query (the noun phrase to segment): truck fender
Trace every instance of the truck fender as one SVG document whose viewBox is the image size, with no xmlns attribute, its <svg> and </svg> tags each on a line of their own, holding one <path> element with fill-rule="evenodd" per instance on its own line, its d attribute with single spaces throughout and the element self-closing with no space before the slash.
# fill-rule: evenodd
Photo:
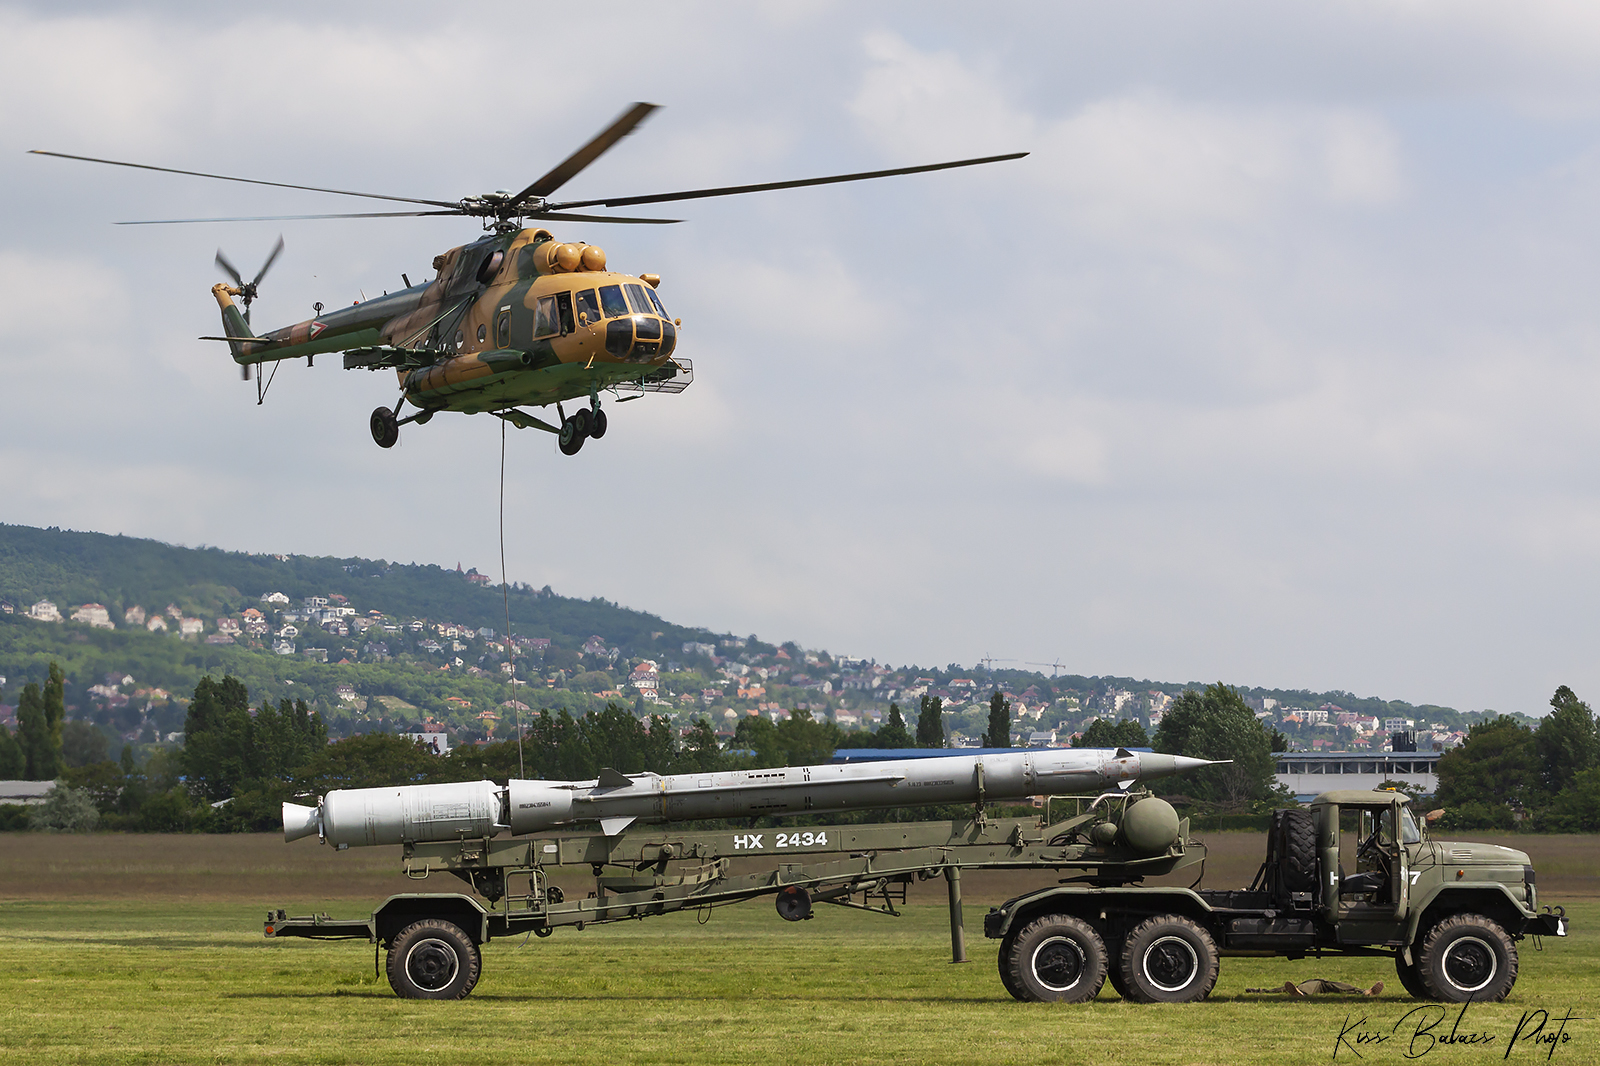
<svg viewBox="0 0 1600 1066">
<path fill-rule="evenodd" d="M 1183 888 L 1087 888 L 1066 886 L 1050 888 L 1015 898 L 989 911 L 984 920 L 985 937 L 993 939 L 1002 938 L 1011 930 L 1043 914 L 1060 913 L 1083 919 L 1099 927 L 1101 911 L 1114 911 L 1121 915 L 1173 914 L 1193 919 L 1208 927 L 1212 911 L 1194 891 Z"/>
<path fill-rule="evenodd" d="M 481 904 L 471 896 L 457 893 L 405 893 L 390 896 L 373 912 L 372 926 L 380 943 L 388 945 L 400 931 L 416 921 L 432 918 L 450 922 L 460 927 L 473 942 L 480 945 L 489 939 L 488 916 Z"/>
<path fill-rule="evenodd" d="M 1407 956 L 1421 933 L 1443 915 L 1462 912 L 1480 913 L 1501 923 L 1509 935 L 1520 938 L 1528 916 L 1524 904 L 1518 901 L 1506 885 L 1495 882 L 1436 885 L 1419 899 L 1412 900 L 1406 926 L 1406 945 L 1402 953 Z"/>
</svg>

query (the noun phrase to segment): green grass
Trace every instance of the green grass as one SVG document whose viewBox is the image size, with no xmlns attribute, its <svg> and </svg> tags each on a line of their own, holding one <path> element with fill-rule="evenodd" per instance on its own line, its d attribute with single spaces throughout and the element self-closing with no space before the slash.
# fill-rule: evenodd
<svg viewBox="0 0 1600 1066">
<path fill-rule="evenodd" d="M 1125 1004 L 1107 987 L 1098 1002 L 1077 1006 L 1020 1004 L 1003 993 L 995 973 L 996 945 L 980 936 L 981 906 L 968 909 L 970 965 L 950 965 L 945 910 L 917 904 L 898 920 L 823 907 L 814 921 L 788 926 L 764 902 L 717 910 L 703 927 L 687 914 L 487 946 L 479 989 L 465 1002 L 400 1001 L 373 972 L 372 947 L 359 942 L 267 941 L 258 932 L 264 907 L 212 902 L 189 904 L 147 900 L 27 901 L 0 904 L 0 1063 L 133 1062 L 408 1063 L 415 1062 L 606 1063 L 844 1063 L 890 1059 L 911 1063 L 1296 1063 L 1328 1060 L 1343 1022 L 1364 1016 L 1384 1031 L 1416 1004 L 1400 992 L 1389 962 L 1381 959 L 1268 960 L 1227 958 L 1211 1001 L 1174 1007 Z M 1523 1010 L 1572 1008 L 1582 1018 L 1554 1061 L 1594 1062 L 1600 1054 L 1600 902 L 1574 905 L 1575 935 L 1538 953 L 1524 941 L 1521 977 L 1510 1002 L 1470 1008 L 1469 1027 L 1500 1034 L 1489 1047 L 1453 1048 L 1431 1060 L 1497 1062 Z M 1377 1000 L 1288 1001 L 1243 990 L 1315 975 L 1389 986 Z M 1403 1045 L 1362 1048 L 1367 1062 L 1405 1062 Z"/>
</svg>

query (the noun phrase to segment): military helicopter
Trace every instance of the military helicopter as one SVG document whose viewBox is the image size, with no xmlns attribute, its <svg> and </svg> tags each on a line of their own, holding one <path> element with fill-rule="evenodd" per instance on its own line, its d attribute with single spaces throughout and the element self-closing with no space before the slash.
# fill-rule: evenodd
<svg viewBox="0 0 1600 1066">
<path fill-rule="evenodd" d="M 395 370 L 401 394 L 393 407 L 379 406 L 369 417 L 373 439 L 382 448 L 393 448 L 405 423 L 425 424 L 441 411 L 493 414 L 518 428 L 535 428 L 556 434 L 563 454 L 576 454 L 586 439 L 604 437 L 608 423 L 599 398 L 606 391 L 624 401 L 647 393 L 680 393 L 692 382 L 692 363 L 676 355 L 680 320 L 670 317 L 657 293 L 660 277 L 611 272 L 603 249 L 590 244 L 559 242 L 547 228 L 526 228 L 527 222 L 558 221 L 661 225 L 680 219 L 574 213 L 579 208 L 632 206 L 864 180 L 987 164 L 1021 158 L 1025 152 L 825 177 L 630 196 L 552 202 L 550 197 L 658 109 L 653 103 L 636 103 L 582 147 L 519 192 L 504 190 L 448 201 L 316 187 L 34 150 L 33 154 L 222 180 L 414 204 L 417 209 L 353 213 L 139 221 L 122 225 L 383 217 L 459 216 L 481 218 L 488 235 L 434 257 L 435 279 L 416 286 L 402 273 L 405 288 L 327 313 L 316 303 L 316 317 L 258 335 L 250 327 L 250 309 L 266 273 L 284 247 L 282 237 L 249 283 L 219 250 L 215 262 L 233 281 L 211 288 L 222 315 L 223 335 L 200 339 L 226 342 L 246 382 L 254 365 L 297 359 L 341 351 L 344 369 Z M 529 410 L 554 403 L 559 421 L 553 424 Z M 258 404 L 272 383 L 257 373 Z M 587 400 L 568 416 L 564 402 Z M 400 415 L 407 402 L 417 410 Z"/>
</svg>

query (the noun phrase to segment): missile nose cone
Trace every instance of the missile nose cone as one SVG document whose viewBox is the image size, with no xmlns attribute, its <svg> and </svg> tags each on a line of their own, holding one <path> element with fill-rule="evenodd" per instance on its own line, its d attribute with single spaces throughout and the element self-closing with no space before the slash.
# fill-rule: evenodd
<svg viewBox="0 0 1600 1066">
<path fill-rule="evenodd" d="M 282 815 L 285 841 L 288 842 L 318 833 L 320 828 L 321 813 L 319 808 L 302 806 L 285 802 L 282 806 Z"/>
<path fill-rule="evenodd" d="M 1207 760 L 1181 756 L 1171 756 L 1175 768 L 1173 772 L 1183 772 L 1208 766 L 1230 764 L 1234 760 Z"/>
<path fill-rule="evenodd" d="M 1181 756 L 1158 753 L 1139 753 L 1139 779 L 1148 779 L 1168 776 L 1211 765 L 1217 765 L 1221 762 L 1231 762 L 1231 760 L 1213 761 Z"/>
</svg>

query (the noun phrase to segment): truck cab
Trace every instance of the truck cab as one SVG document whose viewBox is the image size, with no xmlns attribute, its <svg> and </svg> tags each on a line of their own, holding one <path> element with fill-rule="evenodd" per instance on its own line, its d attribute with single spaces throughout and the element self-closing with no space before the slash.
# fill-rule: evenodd
<svg viewBox="0 0 1600 1066">
<path fill-rule="evenodd" d="M 1434 840 L 1399 793 L 1347 790 L 1321 794 L 1307 807 L 1274 811 L 1264 861 L 1250 887 L 1238 890 L 1059 886 L 1015 898 L 989 912 L 985 935 L 1000 938 L 1002 980 L 1018 999 L 1092 999 L 1107 978 L 1125 999 L 1188 1002 L 1210 994 L 1221 956 L 1392 955 L 1402 987 L 1417 998 L 1462 1002 L 1504 999 L 1515 983 L 1518 965 L 1517 943 L 1528 936 L 1566 936 L 1565 912 L 1539 911 L 1534 871 L 1526 853 L 1498 845 Z"/>
</svg>

